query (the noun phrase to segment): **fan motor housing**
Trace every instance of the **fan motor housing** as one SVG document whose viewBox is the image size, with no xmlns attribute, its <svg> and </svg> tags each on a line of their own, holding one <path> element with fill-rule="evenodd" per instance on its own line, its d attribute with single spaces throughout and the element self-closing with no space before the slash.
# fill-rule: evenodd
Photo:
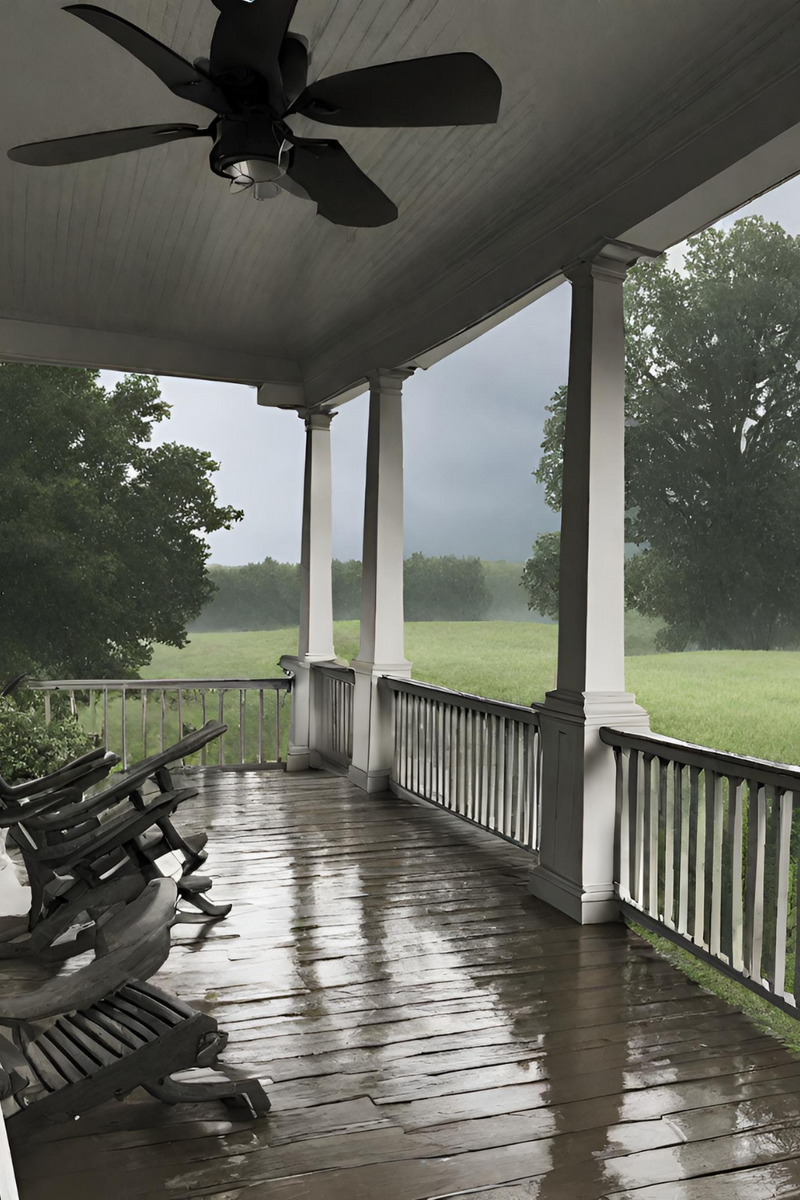
<svg viewBox="0 0 800 1200">
<path fill-rule="evenodd" d="M 281 149 L 284 139 L 285 131 L 279 122 L 265 114 L 237 115 L 219 117 L 215 133 L 215 143 L 210 156 L 210 166 L 216 174 L 228 178 L 234 177 L 240 164 L 255 160 L 263 164 L 261 175 L 265 179 L 271 176 L 268 164 L 274 164 L 274 178 L 284 173 L 279 164 Z"/>
</svg>

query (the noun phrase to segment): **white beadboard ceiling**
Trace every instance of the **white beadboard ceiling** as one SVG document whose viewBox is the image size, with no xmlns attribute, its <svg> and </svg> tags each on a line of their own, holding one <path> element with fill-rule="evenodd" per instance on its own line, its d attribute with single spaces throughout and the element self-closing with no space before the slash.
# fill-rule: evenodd
<svg viewBox="0 0 800 1200">
<path fill-rule="evenodd" d="M 0 13 L 0 353 L 180 373 L 302 384 L 311 402 L 344 389 L 376 367 L 404 363 L 537 285 L 602 235 L 617 236 L 800 120 L 800 3 L 796 0 L 348 0 L 299 0 L 292 28 L 308 37 L 313 53 L 311 77 L 401 58 L 460 50 L 479 52 L 494 66 L 505 85 L 501 119 L 496 128 L 410 130 L 334 130 L 293 119 L 299 131 L 339 137 L 355 159 L 399 205 L 401 217 L 392 227 L 356 231 L 335 227 L 315 215 L 313 206 L 285 195 L 265 204 L 232 195 L 207 167 L 207 143 L 178 143 L 104 161 L 44 170 L 11 163 L 3 151 L 15 143 L 158 121 L 208 121 L 208 113 L 174 96 L 123 50 L 62 10 L 57 0 L 1 0 Z M 217 12 L 209 0 L 105 0 L 105 6 L 138 24 L 190 59 L 207 52 Z"/>
</svg>

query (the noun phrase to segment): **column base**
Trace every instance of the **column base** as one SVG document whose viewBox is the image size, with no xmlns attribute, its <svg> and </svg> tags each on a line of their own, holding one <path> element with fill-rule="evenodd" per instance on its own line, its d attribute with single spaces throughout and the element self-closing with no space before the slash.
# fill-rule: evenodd
<svg viewBox="0 0 800 1200">
<path fill-rule="evenodd" d="M 582 885 L 566 878 L 543 866 L 533 867 L 529 878 L 528 889 L 531 894 L 581 924 L 618 922 L 620 913 L 620 904 L 614 892 L 613 885 Z"/>
<path fill-rule="evenodd" d="M 390 770 L 384 770 L 366 771 L 357 766 L 351 765 L 348 771 L 348 780 L 362 790 L 370 794 L 389 793 Z"/>
<path fill-rule="evenodd" d="M 539 709 L 542 755 L 541 810 L 542 815 L 538 865 L 531 873 L 529 887 L 532 894 L 581 923 L 598 923 L 619 920 L 619 907 L 614 888 L 614 854 L 616 799 L 616 774 L 613 752 L 600 740 L 599 731 L 605 725 L 626 729 L 649 730 L 649 718 L 630 692 L 574 692 L 560 688 L 547 694 L 545 704 Z"/>
<path fill-rule="evenodd" d="M 304 748 L 299 747 L 295 748 L 290 747 L 287 752 L 286 765 L 286 769 L 287 773 L 291 773 L 307 771 L 311 768 L 311 753 L 308 747 Z"/>
</svg>

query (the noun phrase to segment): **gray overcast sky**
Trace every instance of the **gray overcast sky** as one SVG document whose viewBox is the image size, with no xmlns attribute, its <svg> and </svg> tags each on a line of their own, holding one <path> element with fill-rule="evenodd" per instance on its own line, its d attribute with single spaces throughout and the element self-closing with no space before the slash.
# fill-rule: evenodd
<svg viewBox="0 0 800 1200">
<path fill-rule="evenodd" d="M 545 506 L 542 490 L 530 474 L 537 464 L 546 404 L 556 387 L 567 379 L 569 292 L 566 284 L 426 372 L 419 372 L 405 385 L 406 553 L 478 555 L 485 559 L 525 560 L 536 534 L 559 527 L 557 517 Z M 299 556 L 304 430 L 295 414 L 257 407 L 254 390 L 240 386 L 163 378 L 161 391 L 172 407 L 171 417 L 158 428 L 155 440 L 184 442 L 209 451 L 221 465 L 216 480 L 220 500 L 244 509 L 245 519 L 230 531 L 211 537 L 212 561 L 231 565 L 271 558 L 295 562 Z M 334 555 L 342 559 L 361 557 L 367 397 L 343 406 L 332 427 L 334 490 Z M 795 179 L 735 215 L 761 213 L 796 235 L 800 230 L 800 179 Z"/>
</svg>

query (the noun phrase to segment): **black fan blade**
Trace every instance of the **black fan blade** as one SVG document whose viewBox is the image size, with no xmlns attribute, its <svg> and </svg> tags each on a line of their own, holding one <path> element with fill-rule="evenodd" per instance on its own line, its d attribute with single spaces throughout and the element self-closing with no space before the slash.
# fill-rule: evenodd
<svg viewBox="0 0 800 1200">
<path fill-rule="evenodd" d="M 335 224 L 353 227 L 378 227 L 394 221 L 399 216 L 396 206 L 361 170 L 337 141 L 325 140 L 293 139 L 292 161 L 287 173 L 317 204 L 319 214 Z"/>
<path fill-rule="evenodd" d="M 479 56 L 468 53 L 456 53 L 374 66 L 321 79 L 310 85 L 294 105 L 294 110 L 323 123 L 354 127 L 414 127 L 483 124 L 491 124 L 497 120 L 502 94 L 502 85 L 494 70 Z"/>
<path fill-rule="evenodd" d="M 259 74 L 269 84 L 272 100 L 278 106 L 282 97 L 282 85 L 278 61 L 280 51 L 298 0 L 253 0 L 249 4 L 238 0 L 214 0 L 220 11 L 212 41 L 210 58 L 212 71 L 215 76 L 240 68 L 246 68 Z"/>
<path fill-rule="evenodd" d="M 18 146 L 8 151 L 8 158 L 21 163 L 37 166 L 52 166 L 78 163 L 152 147 L 174 141 L 201 136 L 211 136 L 207 131 L 192 125 L 173 125 L 153 125 L 94 133 Z"/>
<path fill-rule="evenodd" d="M 286 36 L 282 44 L 279 55 L 279 66 L 283 87 L 284 101 L 287 106 L 291 104 L 301 95 L 307 84 L 309 61 L 308 47 L 303 39 L 290 34 Z"/>
<path fill-rule="evenodd" d="M 183 58 L 139 28 L 124 19 L 96 6 L 79 4 L 67 6 L 64 10 L 77 16 L 117 43 L 152 71 L 173 93 L 206 107 L 217 113 L 228 113 L 230 109 L 224 96 L 214 83 Z"/>
</svg>

